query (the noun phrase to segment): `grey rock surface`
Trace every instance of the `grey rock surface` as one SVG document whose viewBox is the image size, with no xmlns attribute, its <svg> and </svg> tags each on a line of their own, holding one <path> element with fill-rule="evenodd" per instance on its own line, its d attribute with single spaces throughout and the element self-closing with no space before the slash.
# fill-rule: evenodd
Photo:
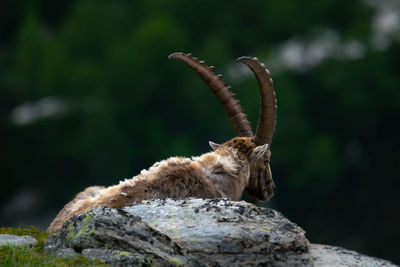
<svg viewBox="0 0 400 267">
<path fill-rule="evenodd" d="M 60 249 L 56 251 L 56 256 L 58 257 L 71 258 L 75 257 L 79 255 L 74 249 L 70 248 L 63 248 L 65 249 Z"/>
<path fill-rule="evenodd" d="M 311 253 L 313 257 L 314 266 L 329 267 L 333 266 L 340 267 L 366 266 L 384 266 L 391 267 L 398 266 L 388 261 L 368 256 L 352 251 L 343 248 L 330 246 L 326 245 L 312 244 L 311 247 Z"/>
<path fill-rule="evenodd" d="M 37 241 L 34 237 L 30 236 L 23 236 L 4 234 L 0 234 L 0 246 L 26 246 L 33 247 L 37 245 Z"/>
<path fill-rule="evenodd" d="M 85 249 L 82 251 L 82 255 L 91 259 L 97 258 L 110 265 L 115 266 L 169 266 L 184 265 L 178 258 L 171 257 L 166 260 L 155 257 L 149 254 L 142 254 L 135 251 L 130 252 L 112 249 Z"/>
<path fill-rule="evenodd" d="M 50 236 L 46 242 L 45 250 L 61 255 L 66 252 L 72 256 L 80 254 L 89 258 L 97 258 L 112 266 L 305 266 L 396 266 L 389 262 L 337 247 L 310 244 L 301 228 L 287 219 L 280 213 L 271 209 L 258 207 L 250 203 L 229 201 L 225 199 L 199 199 L 189 198 L 178 200 L 169 199 L 142 201 L 121 209 L 114 209 L 100 206 L 88 212 L 73 216 L 64 224 L 60 232 Z"/>
<path fill-rule="evenodd" d="M 70 248 L 88 257 L 97 257 L 110 264 L 131 264 L 142 265 L 153 264 L 160 265 L 211 266 L 231 266 L 267 265 L 282 266 L 293 265 L 312 266 L 312 258 L 309 252 L 309 243 L 302 229 L 288 220 L 280 213 L 270 209 L 257 207 L 249 203 L 229 201 L 225 199 L 208 200 L 191 198 L 176 201 L 171 199 L 143 201 L 121 209 L 114 209 L 103 207 L 96 208 L 86 213 L 75 215 L 64 224 L 62 230 L 57 234 L 50 236 L 46 244 L 47 250 L 57 251 L 61 249 Z"/>
</svg>

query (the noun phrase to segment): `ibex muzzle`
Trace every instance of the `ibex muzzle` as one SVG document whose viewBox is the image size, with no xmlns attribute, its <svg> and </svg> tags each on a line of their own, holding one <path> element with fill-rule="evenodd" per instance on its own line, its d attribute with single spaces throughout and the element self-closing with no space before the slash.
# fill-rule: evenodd
<svg viewBox="0 0 400 267">
<path fill-rule="evenodd" d="M 74 214 L 87 211 L 100 205 L 116 208 L 120 208 L 140 200 L 160 198 L 184 198 L 188 197 L 211 198 L 225 197 L 231 200 L 239 200 L 245 190 L 254 198 L 263 201 L 268 200 L 274 194 L 274 186 L 269 163 L 271 154 L 270 149 L 276 122 L 276 98 L 269 72 L 257 58 L 242 57 L 237 60 L 247 65 L 254 73 L 259 84 L 261 100 L 259 118 L 255 136 L 239 102 L 235 98 L 230 87 L 225 85 L 221 75 L 214 74 L 214 67 L 210 67 L 190 54 L 174 53 L 169 56 L 170 59 L 177 59 L 187 64 L 205 81 L 220 102 L 229 118 L 237 137 L 232 139 L 221 145 L 211 142 L 210 145 L 213 151 L 197 157 L 187 158 L 173 157 L 156 163 L 147 170 L 143 170 L 139 175 L 121 182 L 117 185 L 108 187 L 92 186 L 80 193 L 60 211 L 47 230 L 53 232 L 59 230 L 64 222 Z"/>
</svg>

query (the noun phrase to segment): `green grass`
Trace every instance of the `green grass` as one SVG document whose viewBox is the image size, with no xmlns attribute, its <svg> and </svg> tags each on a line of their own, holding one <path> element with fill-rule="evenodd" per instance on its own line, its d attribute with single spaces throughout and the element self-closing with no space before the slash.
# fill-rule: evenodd
<svg viewBox="0 0 400 267">
<path fill-rule="evenodd" d="M 0 234 L 28 235 L 33 236 L 38 240 L 38 244 L 35 248 L 23 247 L 16 247 L 4 246 L 0 247 L 0 266 L 106 266 L 99 261 L 95 260 L 91 260 L 82 256 L 80 256 L 73 258 L 58 258 L 51 254 L 44 253 L 43 249 L 45 240 L 47 239 L 48 233 L 36 229 L 32 227 L 26 229 L 20 228 L 0 227 Z"/>
</svg>

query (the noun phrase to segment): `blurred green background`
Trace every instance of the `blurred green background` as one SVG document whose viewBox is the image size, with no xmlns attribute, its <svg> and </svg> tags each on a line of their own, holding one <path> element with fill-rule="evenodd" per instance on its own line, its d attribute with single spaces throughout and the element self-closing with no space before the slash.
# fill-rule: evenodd
<svg viewBox="0 0 400 267">
<path fill-rule="evenodd" d="M 5 0 L 0 3 L 0 100 L 1 149 L 0 226 L 33 225 L 45 229 L 54 216 L 76 193 L 91 185 L 112 185 L 122 179 L 132 177 L 161 159 L 176 155 L 191 156 L 208 152 L 208 140 L 221 143 L 233 137 L 233 132 L 226 116 L 212 93 L 196 75 L 182 63 L 168 60 L 166 56 L 175 51 L 190 52 L 213 66 L 233 88 L 254 128 L 258 119 L 259 96 L 256 82 L 252 74 L 234 60 L 241 55 L 257 56 L 271 71 L 278 100 L 278 121 L 272 149 L 272 169 L 276 186 L 275 197 L 265 205 L 279 210 L 306 230 L 310 242 L 337 245 L 400 263 L 398 248 L 400 237 L 400 158 L 398 154 L 400 131 L 400 2 L 391 0 L 259 1 L 122 1 L 66 0 L 58 1 L 39 1 Z"/>
</svg>

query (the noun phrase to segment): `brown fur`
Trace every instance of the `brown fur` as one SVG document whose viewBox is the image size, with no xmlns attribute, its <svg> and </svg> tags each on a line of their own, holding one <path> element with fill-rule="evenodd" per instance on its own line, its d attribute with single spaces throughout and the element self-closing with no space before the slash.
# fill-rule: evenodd
<svg viewBox="0 0 400 267">
<path fill-rule="evenodd" d="M 273 182 L 261 182 L 266 178 L 265 155 L 270 155 L 269 151 L 260 150 L 254 143 L 252 139 L 247 137 L 236 137 L 225 143 L 214 151 L 193 159 L 183 158 L 171 158 L 155 164 L 149 169 L 136 176 L 117 185 L 106 187 L 92 186 L 80 193 L 60 211 L 47 230 L 53 232 L 59 230 L 64 222 L 74 214 L 87 211 L 100 205 L 115 208 L 121 208 L 136 201 L 160 198 L 184 198 L 188 197 L 211 198 L 224 197 L 233 200 L 240 200 L 242 193 L 246 188 L 255 196 L 262 200 L 268 199 L 273 191 Z M 263 190 L 268 192 L 258 192 L 257 187 L 262 186 Z M 269 191 L 265 188 L 268 183 Z"/>
</svg>

